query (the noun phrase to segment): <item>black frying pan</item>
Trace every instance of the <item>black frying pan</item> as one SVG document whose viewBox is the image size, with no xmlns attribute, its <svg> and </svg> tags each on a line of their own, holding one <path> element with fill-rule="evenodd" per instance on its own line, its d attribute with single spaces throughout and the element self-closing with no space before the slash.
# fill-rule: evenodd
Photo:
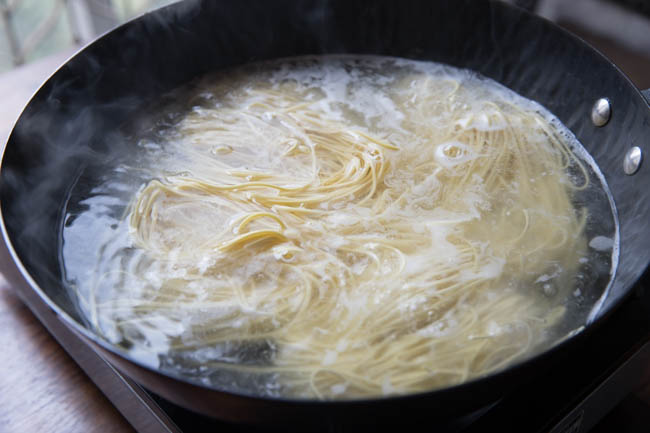
<svg viewBox="0 0 650 433">
<path fill-rule="evenodd" d="M 130 377 L 177 404 L 208 415 L 233 421 L 319 426 L 348 422 L 370 422 L 396 415 L 405 421 L 410 413 L 437 420 L 468 413 L 498 400 L 508 389 L 561 357 L 596 326 L 607 326 L 607 316 L 620 304 L 650 262 L 650 249 L 647 244 L 650 221 L 650 168 L 646 162 L 633 176 L 624 174 L 623 164 L 627 151 L 637 145 L 643 153 L 650 152 L 647 136 L 650 129 L 650 110 L 644 97 L 613 64 L 583 42 L 546 21 L 501 2 L 470 0 L 429 1 L 261 0 L 213 1 L 188 0 L 140 17 L 108 33 L 73 57 L 44 84 L 27 106 L 16 125 L 5 148 L 0 175 L 0 198 L 4 240 L 18 270 L 10 273 L 13 285 L 43 298 L 59 318 L 93 348 Z M 141 107 L 151 104 L 158 96 L 207 72 L 263 59 L 322 53 L 378 54 L 436 61 L 475 70 L 546 106 L 579 138 L 604 173 L 616 203 L 620 225 L 620 257 L 618 271 L 598 314 L 583 332 L 547 352 L 496 374 L 458 386 L 410 396 L 339 402 L 300 401 L 243 396 L 193 384 L 167 373 L 142 367 L 88 329 L 63 284 L 59 257 L 62 212 L 68 192 L 83 166 L 88 170 L 101 166 L 115 153 L 129 150 L 113 146 L 115 133 Z M 604 127 L 594 126 L 590 115 L 594 101 L 606 96 L 612 107 L 611 119 Z"/>
</svg>

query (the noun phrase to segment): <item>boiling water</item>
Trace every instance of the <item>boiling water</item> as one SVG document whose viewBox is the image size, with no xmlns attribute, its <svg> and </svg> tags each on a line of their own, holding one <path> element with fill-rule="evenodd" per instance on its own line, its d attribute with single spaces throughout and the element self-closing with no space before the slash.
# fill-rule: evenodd
<svg viewBox="0 0 650 433">
<path fill-rule="evenodd" d="M 159 106 L 124 129 L 123 141 L 132 142 L 133 154 L 118 156 L 111 167 L 89 167 L 72 190 L 62 228 L 63 246 L 61 257 L 68 285 L 90 327 L 139 361 L 187 379 L 236 392 L 257 395 L 338 398 L 401 393 L 455 384 L 500 368 L 533 355 L 582 328 L 603 297 L 616 265 L 618 241 L 615 213 L 601 173 L 573 135 L 541 106 L 473 73 L 436 64 L 377 57 L 324 57 L 287 60 L 252 66 L 207 77 L 162 98 Z M 170 251 L 164 256 L 141 245 L 128 221 L 134 199 L 153 178 L 174 183 L 197 177 L 220 183 L 214 167 L 250 173 L 281 172 L 287 189 L 314 178 L 307 140 L 295 134 L 290 139 L 270 133 L 292 129 L 267 106 L 235 140 L 224 135 L 222 126 L 239 122 L 227 118 L 232 107 L 249 108 L 260 101 L 250 94 L 287 92 L 300 97 L 300 104 L 353 131 L 359 141 L 366 135 L 396 148 L 387 149 L 372 141 L 371 148 L 384 151 L 386 173 L 371 201 L 387 190 L 398 192 L 388 200 L 400 202 L 399 192 L 409 191 L 402 206 L 385 205 L 383 216 L 425 240 L 401 244 L 399 253 L 381 249 L 375 241 L 362 244 L 371 252 L 364 256 L 343 253 L 349 240 L 339 233 L 362 233 L 356 226 L 394 243 L 399 236 L 389 228 L 373 223 L 376 204 L 349 209 L 345 203 L 358 203 L 364 197 L 353 194 L 314 206 L 320 216 L 307 222 L 320 236 L 314 240 L 294 239 L 288 229 L 285 243 L 260 245 L 250 257 L 233 262 L 215 246 L 205 249 L 208 239 L 234 238 L 241 215 L 218 205 L 219 195 L 211 197 L 211 207 L 184 202 L 156 214 L 163 225 L 186 221 L 178 230 L 163 229 L 146 239 Z M 555 179 L 569 190 L 570 207 L 565 218 L 579 220 L 586 210 L 586 223 L 562 238 L 570 247 L 567 251 L 545 255 L 539 264 L 530 242 L 513 252 L 490 243 L 493 237 L 513 236 L 500 221 L 509 221 L 533 231 L 538 217 L 525 211 L 518 216 L 508 214 L 508 206 L 516 206 L 518 186 L 503 186 L 502 198 L 485 198 L 483 189 L 492 174 L 471 178 L 445 209 L 438 204 L 471 163 L 485 155 L 456 137 L 493 137 L 510 127 L 502 114 L 522 110 L 541 116 L 582 162 L 566 161 L 566 172 Z M 372 324 L 371 306 L 391 303 L 413 328 L 406 331 L 431 347 L 418 355 L 423 363 L 454 346 L 460 354 L 452 360 L 428 367 L 429 374 L 413 388 L 402 387 L 387 373 L 378 389 L 361 387 L 352 380 L 332 377 L 311 383 L 300 376 L 300 358 L 314 351 L 302 348 L 322 335 L 322 357 L 306 362 L 311 371 L 335 371 L 340 361 L 366 347 L 350 346 L 347 338 L 325 343 L 333 329 L 309 329 L 293 340 L 278 331 L 288 325 L 279 317 L 257 322 L 257 315 L 273 315 L 281 303 L 295 313 L 299 301 L 253 302 L 253 293 L 269 293 L 296 282 L 283 273 L 294 245 L 301 247 L 297 260 L 315 279 L 314 288 L 320 295 L 337 292 L 338 300 L 331 309 L 345 318 L 366 314 Z M 452 266 L 462 263 L 456 279 L 482 289 L 453 299 L 455 306 L 444 311 L 439 307 L 445 287 L 439 281 L 415 296 L 408 293 L 422 289 L 420 276 L 433 266 Z M 472 332 L 461 333 L 467 309 L 482 317 L 480 302 L 506 302 L 511 297 L 530 309 L 530 317 L 513 314 L 509 320 L 488 319 Z M 248 309 L 214 298 L 213 290 L 226 282 L 247 290 L 253 283 Z M 486 338 L 511 350 L 501 357 L 474 351 L 472 365 L 464 365 L 462 351 Z M 266 337 L 223 340 L 212 338 L 224 328 L 240 329 L 263 326 Z M 188 121 L 211 122 L 216 115 L 220 126 L 192 141 L 187 139 Z M 318 268 L 325 254 L 345 261 L 349 276 L 328 262 Z M 438 302 L 421 324 L 421 308 L 433 297 Z M 553 173 L 540 172 L 525 181 L 532 185 L 546 181 Z M 463 262 L 461 251 L 471 251 L 477 258 L 470 266 Z M 173 284 L 174 300 L 155 293 Z M 274 126 L 266 136 L 255 131 L 263 127 L 254 122 Z M 526 270 L 515 278 L 505 275 L 516 267 Z M 586 189 L 568 187 L 583 183 L 586 172 L 590 182 Z M 531 142 L 544 140 L 539 131 L 531 131 Z M 296 149 L 297 158 L 287 159 L 287 148 Z M 349 278 L 361 280 L 358 287 L 348 288 Z M 389 336 L 398 344 L 398 331 Z M 282 146 L 264 145 L 282 140 Z M 398 257 L 405 257 L 400 269 Z"/>
</svg>

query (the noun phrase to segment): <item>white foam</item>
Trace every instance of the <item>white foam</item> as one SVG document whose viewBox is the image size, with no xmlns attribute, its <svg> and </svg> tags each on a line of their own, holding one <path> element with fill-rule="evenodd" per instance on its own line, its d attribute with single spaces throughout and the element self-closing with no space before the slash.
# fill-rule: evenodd
<svg viewBox="0 0 650 433">
<path fill-rule="evenodd" d="M 596 236 L 590 240 L 589 245 L 592 248 L 599 251 L 607 251 L 612 249 L 615 243 L 613 239 L 603 236 Z"/>
</svg>

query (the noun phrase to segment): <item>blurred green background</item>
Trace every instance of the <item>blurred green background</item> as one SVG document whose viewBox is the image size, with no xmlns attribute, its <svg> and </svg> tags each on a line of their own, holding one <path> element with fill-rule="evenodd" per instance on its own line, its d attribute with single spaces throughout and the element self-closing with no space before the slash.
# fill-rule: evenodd
<svg viewBox="0 0 650 433">
<path fill-rule="evenodd" d="M 0 0 L 0 73 L 9 70 L 18 65 L 30 62 L 73 46 L 89 42 L 91 34 L 95 36 L 114 26 L 146 11 L 172 2 L 175 0 Z"/>
</svg>

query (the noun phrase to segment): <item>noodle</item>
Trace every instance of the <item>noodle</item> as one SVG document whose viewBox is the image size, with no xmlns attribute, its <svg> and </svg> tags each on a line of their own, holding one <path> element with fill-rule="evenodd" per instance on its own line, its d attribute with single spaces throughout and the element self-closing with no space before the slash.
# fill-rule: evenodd
<svg viewBox="0 0 650 433">
<path fill-rule="evenodd" d="M 272 374 L 285 395 L 322 398 L 362 397 L 424 391 L 460 383 L 502 368 L 542 345 L 565 313 L 562 301 L 570 289 L 585 243 L 583 232 L 587 212 L 574 210 L 572 193 L 590 183 L 587 171 L 568 146 L 567 141 L 541 113 L 493 90 L 482 80 L 413 72 L 391 81 L 390 104 L 403 116 L 398 130 L 359 119 L 355 111 L 346 107 L 332 111 L 321 89 L 290 79 L 275 84 L 243 74 L 219 81 L 212 91 L 219 103 L 191 110 L 176 127 L 167 149 L 183 170 L 151 180 L 138 191 L 129 211 L 129 235 L 140 254 L 120 276 L 124 288 L 117 295 L 96 297 L 102 282 L 96 281 L 85 304 L 94 327 L 105 332 L 110 321 L 124 338 L 154 353 L 167 350 L 185 354 L 209 346 L 224 355 L 202 363 L 212 368 L 237 370 L 246 374 Z M 236 353 L 249 347 L 266 347 L 268 357 L 243 363 Z M 168 325 L 168 342 L 147 340 L 144 329 Z"/>
</svg>

